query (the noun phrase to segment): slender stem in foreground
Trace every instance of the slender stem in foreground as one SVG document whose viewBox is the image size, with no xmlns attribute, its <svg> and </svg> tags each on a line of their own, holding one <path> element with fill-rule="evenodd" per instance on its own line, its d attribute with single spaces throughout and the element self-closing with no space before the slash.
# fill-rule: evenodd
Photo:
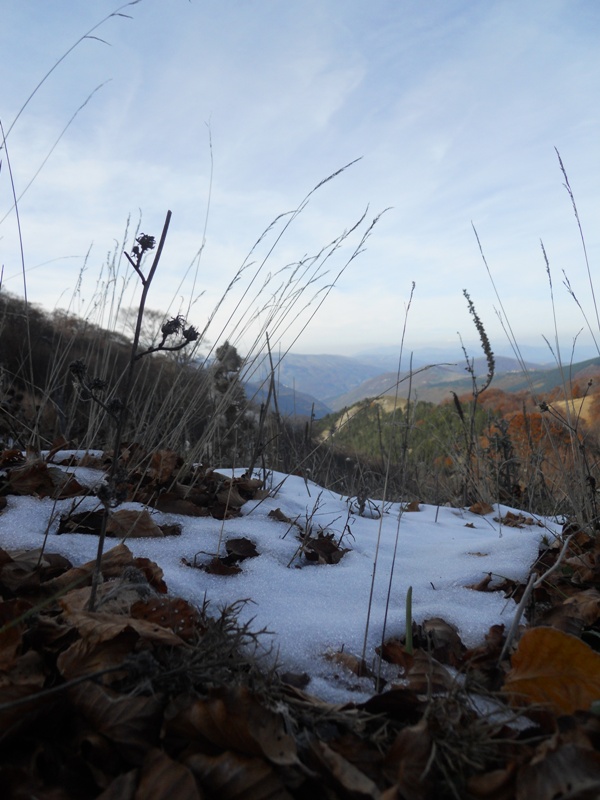
<svg viewBox="0 0 600 800">
<path fill-rule="evenodd" d="M 115 431 L 112 462 L 108 478 L 108 489 L 103 500 L 105 509 L 99 536 L 96 560 L 92 580 L 92 585 L 88 608 L 92 612 L 95 607 L 97 592 L 101 576 L 101 564 L 108 520 L 111 496 L 115 485 L 120 458 L 119 457 L 123 433 L 125 426 L 128 410 L 128 406 L 133 380 L 145 306 L 149 290 L 161 257 L 172 214 L 170 209 L 167 213 L 160 240 L 149 274 L 145 277 L 138 263 L 133 265 L 139 276 L 143 287 L 139 305 L 136 326 L 124 383 L 122 398 Z"/>
</svg>

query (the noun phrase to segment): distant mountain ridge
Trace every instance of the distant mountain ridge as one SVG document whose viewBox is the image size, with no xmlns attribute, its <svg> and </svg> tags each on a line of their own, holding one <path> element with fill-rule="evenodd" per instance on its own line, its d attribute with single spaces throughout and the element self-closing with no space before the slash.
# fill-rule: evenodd
<svg viewBox="0 0 600 800">
<path fill-rule="evenodd" d="M 276 368 L 276 382 L 281 413 L 285 415 L 309 416 L 313 411 L 317 418 L 351 405 L 367 397 L 395 394 L 398 380 L 396 360 L 392 371 L 381 366 L 393 358 L 385 354 L 377 359 L 377 363 L 369 364 L 355 358 L 333 355 L 310 355 L 289 353 Z M 452 391 L 462 394 L 471 392 L 472 384 L 463 359 L 453 361 L 449 360 L 424 363 L 417 361 L 410 378 L 406 371 L 401 373 L 398 385 L 398 397 L 407 397 L 410 389 L 411 397 L 437 403 L 449 398 Z M 512 392 L 532 387 L 539 392 L 549 391 L 562 383 L 561 371 L 557 367 L 526 362 L 529 375 L 524 376 L 520 365 L 516 359 L 508 356 L 495 356 L 496 367 L 493 387 Z M 566 379 L 583 380 L 600 378 L 600 358 L 594 358 L 565 368 Z M 257 393 L 257 402 L 266 400 L 266 390 L 257 389 L 267 376 L 266 359 L 263 367 L 252 376 L 248 394 Z M 474 359 L 474 368 L 479 384 L 485 379 L 488 367 L 484 357 Z M 436 354 L 441 355 L 450 352 L 438 350 Z"/>
<path fill-rule="evenodd" d="M 313 415 L 317 420 L 330 413 L 333 409 L 311 395 L 291 389 L 279 383 L 277 390 L 277 406 L 280 414 L 284 417 L 309 418 Z M 247 398 L 258 405 L 266 402 L 268 394 L 268 381 L 261 384 L 247 381 L 244 385 Z M 274 404 L 271 399 L 270 410 L 274 410 Z"/>
<path fill-rule="evenodd" d="M 389 372 L 368 380 L 332 401 L 331 405 L 336 412 L 369 397 L 395 394 L 397 385 L 398 397 L 407 398 L 409 393 L 415 399 L 438 403 L 449 398 L 452 391 L 459 395 L 472 392 L 472 381 L 464 366 L 460 368 L 436 365 L 415 370 L 411 376 L 407 373 L 400 374 Z M 549 392 L 556 387 L 562 385 L 565 379 L 568 383 L 580 383 L 590 380 L 600 380 L 600 357 L 570 365 L 562 370 L 557 367 L 545 369 L 537 365 L 525 364 L 529 371 L 526 376 L 515 359 L 500 357 L 496 359 L 496 370 L 491 386 L 509 392 L 532 390 L 538 393 Z M 477 383 L 481 385 L 487 373 L 486 359 L 475 359 L 474 366 Z"/>
<path fill-rule="evenodd" d="M 288 353 L 276 368 L 276 380 L 277 384 L 313 397 L 328 405 L 330 400 L 352 389 L 368 379 L 376 376 L 382 372 L 381 368 L 350 357 L 326 354 L 320 355 L 309 355 Z M 267 370 L 268 360 L 264 360 L 262 367 L 252 377 L 252 383 L 260 384 L 268 374 Z"/>
</svg>

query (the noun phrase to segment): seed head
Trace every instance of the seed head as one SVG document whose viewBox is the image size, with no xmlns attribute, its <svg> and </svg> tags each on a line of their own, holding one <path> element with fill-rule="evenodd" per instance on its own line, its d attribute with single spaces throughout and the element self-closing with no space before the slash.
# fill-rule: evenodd
<svg viewBox="0 0 600 800">
<path fill-rule="evenodd" d="M 162 334 L 166 337 L 170 336 L 179 332 L 183 327 L 185 320 L 182 316 L 178 315 L 164 323 L 161 329 Z"/>
<path fill-rule="evenodd" d="M 82 360 L 77 360 L 69 363 L 69 369 L 72 374 L 75 378 L 79 380 L 83 380 L 86 376 L 87 372 L 87 367 Z"/>
<path fill-rule="evenodd" d="M 121 399 L 117 397 L 113 397 L 107 404 L 106 407 L 109 412 L 115 416 L 119 415 L 124 408 L 124 405 Z"/>
<path fill-rule="evenodd" d="M 199 337 L 199 333 L 194 326 L 190 326 L 182 331 L 182 336 L 189 342 L 196 341 Z"/>
</svg>

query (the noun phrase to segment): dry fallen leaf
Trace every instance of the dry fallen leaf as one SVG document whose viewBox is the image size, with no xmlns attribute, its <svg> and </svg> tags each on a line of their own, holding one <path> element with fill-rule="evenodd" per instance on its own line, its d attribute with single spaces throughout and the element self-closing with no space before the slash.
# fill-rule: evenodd
<svg viewBox="0 0 600 800">
<path fill-rule="evenodd" d="M 65 621 L 74 626 L 85 641 L 91 647 L 108 642 L 125 632 L 131 629 L 142 639 L 164 645 L 177 647 L 182 645 L 182 640 L 173 631 L 147 619 L 138 619 L 117 614 L 64 609 L 63 616 Z"/>
<path fill-rule="evenodd" d="M 201 800 L 204 795 L 200 793 L 193 775 L 189 768 L 172 759 L 164 752 L 158 749 L 151 749 L 147 754 L 141 769 L 140 779 L 135 797 L 136 800 L 144 798 L 148 800 Z"/>
<path fill-rule="evenodd" d="M 414 643 L 431 655 L 436 661 L 456 667 L 461 664 L 466 649 L 460 638 L 457 627 L 440 618 L 435 617 L 426 620 L 417 627 L 417 634 L 414 639 Z"/>
<path fill-rule="evenodd" d="M 375 800 L 380 799 L 380 792 L 376 784 L 360 770 L 340 754 L 321 741 L 316 740 L 310 743 L 311 749 L 321 768 L 325 773 L 344 794 L 348 793 L 351 796 Z"/>
<path fill-rule="evenodd" d="M 532 526 L 536 525 L 540 526 L 539 522 L 531 517 L 526 517 L 522 514 L 516 514 L 513 512 L 508 511 L 504 517 L 495 518 L 494 521 L 496 521 L 507 527 L 522 528 L 528 526 Z"/>
<path fill-rule="evenodd" d="M 273 510 L 268 513 L 268 517 L 275 519 L 275 520 L 290 524 L 293 521 L 283 513 L 279 507 Z"/>
<path fill-rule="evenodd" d="M 600 796 L 600 753 L 567 742 L 555 749 L 548 748 L 544 758 L 536 757 L 520 769 L 517 777 L 516 800 L 556 800 L 560 798 L 573 798 L 573 800 L 593 800 Z"/>
<path fill-rule="evenodd" d="M 296 744 L 293 737 L 286 733 L 283 718 L 260 703 L 248 688 L 241 686 L 215 690 L 207 698 L 173 705 L 167 732 L 177 736 L 184 736 L 190 743 L 197 737 L 211 742 L 217 747 L 240 752 L 252 756 L 265 756 L 270 762 L 283 766 L 297 764 Z"/>
<path fill-rule="evenodd" d="M 280 779 L 267 761 L 260 757 L 252 757 L 228 750 L 216 755 L 211 755 L 199 751 L 186 756 L 184 763 L 198 778 L 202 787 L 208 791 L 211 797 L 217 797 L 223 800 L 236 800 L 236 798 L 244 798 L 260 800 L 292 800 L 292 795 L 288 793 Z"/>
<path fill-rule="evenodd" d="M 397 785 L 397 793 L 394 797 L 401 797 L 407 800 L 428 800 L 435 796 L 433 792 L 434 785 L 430 769 L 430 761 L 433 744 L 426 719 L 422 718 L 416 725 L 405 728 L 397 734 L 396 738 L 385 758 L 384 765 L 384 770 L 386 777 Z"/>
<path fill-rule="evenodd" d="M 354 674 L 359 677 L 371 677 L 373 674 L 363 659 L 343 651 L 338 651 L 334 652 L 329 652 L 324 655 L 327 660 L 340 665 L 344 667 Z"/>
<path fill-rule="evenodd" d="M 337 564 L 341 560 L 345 553 L 349 552 L 349 548 L 343 548 L 336 542 L 334 534 L 326 534 L 320 531 L 316 538 L 308 536 L 302 538 L 303 544 L 303 552 L 306 559 L 311 562 L 317 562 L 320 564 Z"/>
<path fill-rule="evenodd" d="M 153 505 L 156 509 L 166 513 L 170 513 L 196 517 L 207 516 L 211 516 L 208 507 L 199 505 L 191 500 L 180 497 L 174 492 L 166 492 L 158 495 L 158 498 L 154 501 Z"/>
<path fill-rule="evenodd" d="M 189 603 L 181 598 L 152 598 L 147 600 L 140 600 L 132 605 L 130 611 L 131 616 L 136 619 L 142 619 L 169 629 L 186 641 L 193 639 L 203 631 L 202 619 L 198 611 Z"/>
<path fill-rule="evenodd" d="M 470 507 L 469 510 L 472 513 L 483 516 L 491 513 L 495 510 L 490 504 L 483 502 L 477 502 Z"/>
<path fill-rule="evenodd" d="M 76 686 L 69 689 L 69 702 L 86 720 L 94 734 L 99 734 L 108 739 L 118 747 L 120 755 L 135 763 L 141 763 L 146 752 L 159 742 L 163 703 L 159 696 L 133 696 L 119 693 L 90 681 Z"/>
<path fill-rule="evenodd" d="M 124 509 L 111 513 L 108 520 L 106 530 L 107 535 L 120 538 L 162 538 L 164 534 L 160 527 L 155 523 L 150 514 L 146 509 L 140 511 L 127 509 Z"/>
<path fill-rule="evenodd" d="M 469 585 L 465 588 L 468 588 L 477 591 L 485 592 L 494 591 L 490 588 L 490 584 L 492 580 L 492 573 L 490 572 L 480 581 L 478 583 Z"/>
<path fill-rule="evenodd" d="M 506 677 L 503 689 L 509 696 L 512 705 L 534 703 L 547 704 L 558 714 L 570 714 L 579 709 L 587 710 L 593 701 L 600 697 L 600 655 L 579 639 L 571 635 L 550 627 L 537 627 L 525 631 L 511 660 L 512 668 Z"/>
<path fill-rule="evenodd" d="M 182 460 L 176 452 L 168 450 L 155 450 L 152 455 L 149 467 L 147 473 L 160 484 L 166 483 L 174 476 L 175 472 L 182 464 Z"/>
<path fill-rule="evenodd" d="M 41 497 L 52 496 L 54 491 L 54 483 L 50 474 L 46 463 L 42 461 L 35 461 L 33 462 L 27 462 L 21 466 L 7 470 L 7 480 L 9 493 L 21 495 L 31 495 Z"/>
<path fill-rule="evenodd" d="M 225 543 L 225 547 L 229 557 L 237 561 L 240 561 L 249 558 L 255 557 L 259 555 L 255 543 L 245 537 L 227 539 Z"/>
</svg>

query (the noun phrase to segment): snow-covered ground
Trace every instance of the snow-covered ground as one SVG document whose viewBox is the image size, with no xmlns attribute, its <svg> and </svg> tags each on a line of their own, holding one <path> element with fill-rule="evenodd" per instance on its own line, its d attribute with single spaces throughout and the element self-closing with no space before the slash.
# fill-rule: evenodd
<svg viewBox="0 0 600 800">
<path fill-rule="evenodd" d="M 300 478 L 276 473 L 270 476 L 271 496 L 244 504 L 241 517 L 225 521 L 152 512 L 158 524 L 178 522 L 183 528 L 180 536 L 125 541 L 135 555 L 150 558 L 161 566 L 170 592 L 200 605 L 206 597 L 215 609 L 238 600 L 248 600 L 241 610 L 241 620 L 253 618 L 253 628 L 273 632 L 262 639 L 265 647 L 272 645 L 283 670 L 311 675 L 308 691 L 331 701 L 358 700 L 372 693 L 372 682 L 356 677 L 325 657 L 334 650 L 361 657 L 368 622 L 366 660 L 371 666 L 381 640 L 404 634 L 406 591 L 413 586 L 413 618 L 418 623 L 437 616 L 456 626 L 465 645 L 472 647 L 481 642 L 492 624 L 510 624 L 517 606 L 500 592 L 482 592 L 468 588 L 492 572 L 496 583 L 505 578 L 524 580 L 537 555 L 542 536 L 552 539 L 560 526 L 542 518 L 543 527 L 535 525 L 518 528 L 505 526 L 496 520 L 509 510 L 501 506 L 484 516 L 462 509 L 421 505 L 417 511 L 403 511 L 398 504 L 386 504 L 382 515 L 359 516 L 351 502 Z M 9 550 L 39 547 L 49 527 L 47 551 L 61 553 L 77 564 L 93 559 L 98 539 L 84 534 L 56 534 L 59 515 L 72 507 L 73 502 L 9 495 L 6 509 L 0 513 L 0 547 Z M 240 574 L 223 576 L 192 568 L 182 561 L 208 563 L 221 540 L 220 555 L 225 555 L 225 540 L 244 536 L 255 544 L 259 556 L 242 561 Z M 321 530 L 349 549 L 336 564 L 309 563 L 300 552 L 299 527 L 310 526 L 314 537 Z M 100 473 L 74 468 L 80 482 L 98 481 Z M 77 498 L 78 512 L 98 506 L 96 498 Z M 298 524 L 290 524 L 268 515 L 275 510 Z M 107 539 L 106 550 L 119 542 Z M 123 508 L 141 508 L 135 504 L 124 504 Z"/>
</svg>

